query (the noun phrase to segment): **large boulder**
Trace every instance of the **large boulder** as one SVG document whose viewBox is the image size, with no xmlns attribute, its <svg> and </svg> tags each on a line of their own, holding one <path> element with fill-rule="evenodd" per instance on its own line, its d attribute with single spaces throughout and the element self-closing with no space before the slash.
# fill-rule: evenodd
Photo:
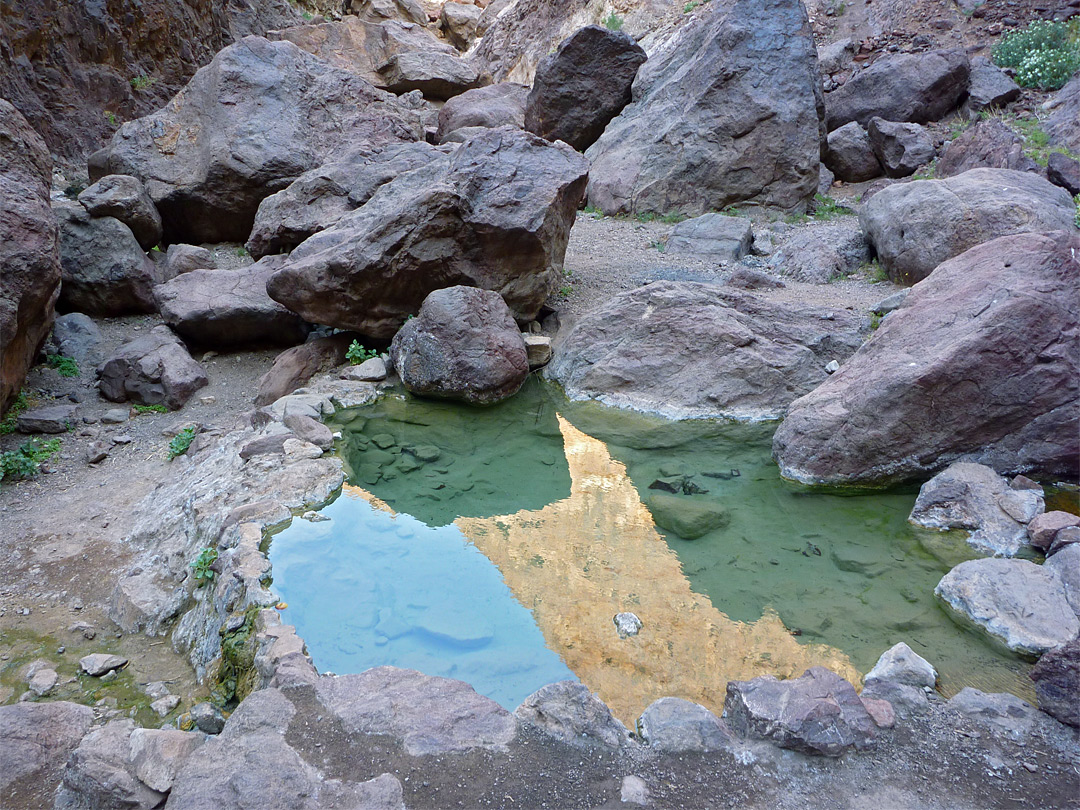
<svg viewBox="0 0 1080 810">
<path fill-rule="evenodd" d="M 290 345 L 303 342 L 310 327 L 298 316 L 270 298 L 266 291 L 266 282 L 281 266 L 285 259 L 280 256 L 269 256 L 252 265 L 231 270 L 193 270 L 157 287 L 155 293 L 163 320 L 185 339 L 194 344 L 222 348 L 259 344 Z"/>
<path fill-rule="evenodd" d="M 303 174 L 285 189 L 267 197 L 260 204 L 246 248 L 257 259 L 270 254 L 290 251 L 312 235 L 336 223 L 342 216 L 366 203 L 379 188 L 399 175 L 428 164 L 446 153 L 424 142 L 413 142 L 372 148 L 362 146 L 348 151 L 326 164 Z"/>
<path fill-rule="evenodd" d="M 825 95 L 827 129 L 831 131 L 854 120 L 865 127 L 871 118 L 877 116 L 889 121 L 923 123 L 939 120 L 955 110 L 967 90 L 970 68 L 969 60 L 962 50 L 939 50 L 923 53 L 886 55 L 853 76 L 845 84 Z"/>
<path fill-rule="evenodd" d="M 1007 480 L 985 465 L 957 461 L 922 486 L 909 518 L 916 525 L 943 530 L 956 529 L 969 531 L 968 543 L 976 548 L 996 555 L 1013 556 L 1026 544 L 1028 537 L 1026 525 L 1046 508 L 1042 491 L 1034 489 L 1012 489 Z"/>
<path fill-rule="evenodd" d="M 836 674 L 822 667 L 812 667 L 801 677 L 782 681 L 770 675 L 749 680 L 728 682 L 724 716 L 731 730 L 737 734 L 769 740 L 781 747 L 812 755 L 839 756 L 850 748 L 865 749 L 875 745 L 876 729 L 873 721 L 851 684 Z"/>
<path fill-rule="evenodd" d="M 98 370 L 99 388 L 102 396 L 113 402 L 132 401 L 146 405 L 162 404 L 173 410 L 181 408 L 196 391 L 209 383 L 203 368 L 192 359 L 187 350 L 166 325 L 153 328 L 151 333 L 122 345 Z"/>
<path fill-rule="evenodd" d="M 951 177 L 975 168 L 987 168 L 1010 169 L 1020 171 L 1038 171 L 1038 164 L 1024 153 L 1024 141 L 1000 119 L 991 118 L 973 123 L 943 148 L 936 165 L 936 175 L 940 178 Z"/>
<path fill-rule="evenodd" d="M 546 375 L 562 385 L 570 399 L 597 399 L 609 405 L 655 412 L 674 419 L 710 417 L 759 420 L 780 418 L 792 400 L 826 381 L 825 367 L 831 360 L 844 361 L 862 340 L 863 319 L 839 309 L 830 320 L 821 308 L 774 303 L 742 291 L 696 283 L 662 281 L 620 294 L 583 316 L 560 341 Z"/>
<path fill-rule="evenodd" d="M 590 204 L 609 214 L 638 212 L 699 214 L 750 200 L 787 209 L 802 209 L 817 191 L 822 141 L 822 94 L 812 33 L 803 4 L 797 0 L 737 0 L 732 4 L 720 4 L 690 22 L 640 69 L 633 86 L 633 102 L 614 119 L 587 154 L 592 163 L 588 195 Z"/>
<path fill-rule="evenodd" d="M 460 3 L 449 0 L 442 4 L 439 21 L 441 29 L 449 41 L 457 48 L 463 51 L 468 49 L 475 37 L 480 19 L 484 9 L 471 3 Z"/>
<path fill-rule="evenodd" d="M 588 161 L 564 144 L 551 144 L 531 134 L 502 127 L 474 137 L 450 156 L 403 175 L 386 184 L 363 206 L 301 244 L 268 283 L 270 296 L 311 322 L 355 330 L 376 337 L 391 337 L 431 291 L 460 284 L 499 291 L 518 320 L 533 320 L 560 277 L 571 226 L 588 177 Z"/>
<path fill-rule="evenodd" d="M 1004 235 L 1059 230 L 1074 230 L 1075 205 L 1067 191 L 1032 173 L 995 169 L 974 169 L 960 175 L 941 180 L 926 180 L 890 186 L 873 195 L 860 211 L 860 222 L 882 265 L 893 281 L 912 284 L 926 277 L 940 264 L 974 246 Z"/>
<path fill-rule="evenodd" d="M 483 82 L 476 70 L 470 63 L 456 56 L 438 52 L 411 52 L 395 55 L 380 70 L 381 80 L 378 85 L 398 94 L 419 90 L 426 99 L 445 100 L 480 86 Z"/>
<path fill-rule="evenodd" d="M 366 20 L 354 15 L 347 15 L 340 20 L 293 27 L 267 34 L 268 39 L 290 41 L 302 49 L 325 60 L 334 66 L 355 73 L 374 86 L 385 88 L 380 70 L 395 57 L 403 53 L 423 52 L 456 55 L 456 50 L 440 40 L 427 28 L 413 23 L 386 19 L 380 21 Z"/>
<path fill-rule="evenodd" d="M 1058 91 L 1050 106 L 1050 113 L 1042 122 L 1043 127 L 1049 138 L 1051 144 L 1065 148 L 1076 154 L 1080 154 L 1080 73 L 1078 73 L 1062 88 Z"/>
<path fill-rule="evenodd" d="M 827 148 L 823 157 L 824 165 L 834 173 L 836 179 L 845 182 L 861 182 L 881 176 L 883 169 L 873 149 L 866 131 L 862 125 L 856 122 L 850 122 L 828 133 Z"/>
<path fill-rule="evenodd" d="M 930 277 L 913 287 L 901 307 L 886 318 L 868 342 L 820 387 L 793 403 L 773 439 L 773 452 L 784 476 L 809 483 L 854 484 L 883 483 L 923 476 L 958 460 L 977 461 L 1002 472 L 1077 477 L 1080 452 L 1075 424 L 1080 416 L 1080 354 L 1075 296 L 1080 274 L 1075 254 L 1080 248 L 1080 236 L 1075 231 L 1011 236 L 985 243 L 941 265 Z"/>
<path fill-rule="evenodd" d="M 77 199 L 93 217 L 112 217 L 127 225 L 143 250 L 149 250 L 160 243 L 162 232 L 161 218 L 142 184 L 137 178 L 123 175 L 107 175 L 81 192 Z"/>
<path fill-rule="evenodd" d="M 494 128 L 503 126 L 524 127 L 525 108 L 530 88 L 524 85 L 507 82 L 469 90 L 447 101 L 439 112 L 437 130 L 435 136 L 437 142 L 444 143 L 454 133 L 462 129 L 479 127 Z"/>
<path fill-rule="evenodd" d="M 0 98 L 0 196 L 3 200 L 0 210 L 0 320 L 0 413 L 4 412 L 19 390 L 52 325 L 61 278 L 56 222 L 49 199 L 52 171 L 52 161 L 46 144 L 12 105 Z"/>
<path fill-rule="evenodd" d="M 455 286 L 431 292 L 425 299 L 417 317 L 408 320 L 393 339 L 390 352 L 394 367 L 406 388 L 414 394 L 460 400 L 478 405 L 492 404 L 513 395 L 523 383 L 529 372 L 525 343 L 509 309 L 497 292 L 469 287 Z"/>
<path fill-rule="evenodd" d="M 91 707 L 63 701 L 52 701 L 43 703 L 23 702 L 0 707 L 0 797 L 20 796 L 28 806 L 49 807 L 52 802 L 52 795 L 60 781 L 62 769 L 70 753 L 75 749 L 94 721 L 94 711 Z"/>
<path fill-rule="evenodd" d="M 539 64 L 526 106 L 524 127 L 528 130 L 549 140 L 562 140 L 583 152 L 599 138 L 608 124 L 631 101 L 631 87 L 640 66 L 647 58 L 644 50 L 627 34 L 596 25 L 583 28 L 561 43 L 558 49 Z"/>
<path fill-rule="evenodd" d="M 348 13 L 358 16 L 361 20 L 373 22 L 400 21 L 422 26 L 427 24 L 427 17 L 419 0 L 346 0 L 344 10 Z"/>
<path fill-rule="evenodd" d="M 1080 632 L 1080 622 L 1067 601 L 1062 581 L 1057 575 L 1041 566 L 1024 560 L 992 558 L 985 558 L 961 563 L 946 574 L 935 588 L 935 594 L 958 615 L 964 624 L 973 624 L 980 627 L 1011 650 L 1025 655 L 1039 656 L 1070 641 Z"/>
<path fill-rule="evenodd" d="M 131 737 L 135 729 L 132 719 L 113 720 L 86 735 L 72 754 L 65 767 L 62 782 L 56 794 L 55 810 L 75 810 L 79 808 L 105 808 L 120 807 L 147 810 L 160 806 L 165 798 L 162 792 L 151 788 L 136 776 L 130 761 Z"/>
<path fill-rule="evenodd" d="M 1061 722 L 1076 727 L 1080 727 L 1080 651 L 1080 638 L 1075 638 L 1066 644 L 1043 655 L 1030 673 L 1030 677 L 1034 681 L 1039 708 L 1051 715 Z"/>
<path fill-rule="evenodd" d="M 1003 106 L 1020 98 L 1021 89 L 1007 74 L 984 57 L 977 57 L 971 61 L 967 95 L 962 104 L 962 112 L 970 118 L 977 118 L 982 111 Z"/>
<path fill-rule="evenodd" d="M 417 118 L 392 96 L 378 90 L 353 73 L 335 67 L 288 42 L 271 42 L 259 37 L 247 37 L 219 52 L 164 108 L 151 115 L 124 124 L 106 147 L 89 158 L 91 180 L 110 174 L 126 174 L 141 178 L 162 217 L 166 241 L 214 242 L 247 240 L 259 202 L 305 172 L 322 164 L 344 145 L 376 145 L 421 139 Z"/>
<path fill-rule="evenodd" d="M 127 120 L 159 109 L 214 54 L 238 38 L 302 22 L 298 11 L 286 0 L 201 0 L 195 3 L 172 0 L 139 0 L 138 5 L 94 2 L 54 2 L 50 0 L 21 0 L 5 5 L 0 20 L 0 94 L 22 112 L 61 162 L 82 170 L 87 154 L 100 147 L 115 131 L 118 120 Z"/>
<path fill-rule="evenodd" d="M 62 269 L 62 285 L 57 306 L 65 312 L 75 311 L 106 317 L 157 311 L 152 288 L 161 280 L 158 267 L 148 257 L 128 226 L 114 217 L 92 217 L 83 206 L 76 202 L 56 200 L 54 206 L 59 228 L 60 254 Z"/>
<path fill-rule="evenodd" d="M 870 143 L 874 153 L 888 177 L 898 178 L 910 176 L 919 168 L 931 162 L 936 154 L 933 142 L 927 130 L 919 124 L 887 121 L 878 117 L 870 118 L 867 130 Z"/>
<path fill-rule="evenodd" d="M 55 353 L 74 359 L 81 369 L 96 368 L 103 360 L 101 345 L 103 338 L 100 330 L 93 320 L 81 313 L 70 313 L 56 318 L 49 344 L 46 350 L 48 354 Z"/>
<path fill-rule="evenodd" d="M 885 680 L 907 686 L 935 688 L 938 673 L 930 663 L 917 654 L 905 642 L 900 642 L 882 654 L 873 668 L 866 675 L 864 680 L 868 683 L 875 680 Z"/>
</svg>

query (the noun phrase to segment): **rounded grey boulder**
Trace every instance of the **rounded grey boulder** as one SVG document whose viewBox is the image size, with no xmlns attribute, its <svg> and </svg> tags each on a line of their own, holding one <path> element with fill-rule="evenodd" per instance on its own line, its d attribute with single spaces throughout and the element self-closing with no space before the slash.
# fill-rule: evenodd
<svg viewBox="0 0 1080 810">
<path fill-rule="evenodd" d="M 479 405 L 492 404 L 515 394 L 528 375 L 529 368 L 524 340 L 507 305 L 498 293 L 464 286 L 457 286 L 433 292 L 427 296 L 417 317 L 406 322 L 394 338 L 390 350 L 391 359 L 406 388 L 416 394 L 441 398 L 456 399 Z"/>
</svg>

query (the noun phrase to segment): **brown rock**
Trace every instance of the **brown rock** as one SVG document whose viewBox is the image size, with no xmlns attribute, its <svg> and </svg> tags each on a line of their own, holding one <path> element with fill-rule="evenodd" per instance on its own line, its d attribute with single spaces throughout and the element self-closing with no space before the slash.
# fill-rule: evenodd
<svg viewBox="0 0 1080 810">
<path fill-rule="evenodd" d="M 1030 677 L 1034 681 L 1039 708 L 1064 723 L 1074 727 L 1080 727 L 1080 651 L 1080 638 L 1076 638 L 1064 645 L 1043 655 L 1031 672 Z"/>
<path fill-rule="evenodd" d="M 1009 169 L 1021 171 L 1038 171 L 1038 165 L 1023 152 L 1023 140 L 1001 120 L 991 118 L 973 124 L 962 132 L 941 151 L 936 168 L 937 177 L 950 177 L 979 167 Z"/>
<path fill-rule="evenodd" d="M 1080 249 L 1080 238 L 1075 231 L 1008 236 L 983 244 L 947 262 L 911 290 L 903 305 L 885 319 L 873 337 L 821 386 L 793 403 L 773 439 L 773 453 L 784 476 L 808 483 L 875 484 L 927 475 L 957 460 L 980 462 L 1003 472 L 1076 477 L 1080 458 L 1076 426 L 1080 413 L 1080 333 L 1074 301 L 1080 270 L 1073 254 Z"/>
<path fill-rule="evenodd" d="M 46 144 L 12 105 L 0 98 L 0 196 L 3 200 L 0 210 L 0 368 L 0 413 L 4 412 L 18 392 L 35 357 L 48 335 L 53 323 L 61 276 L 56 223 L 49 202 L 52 164 Z"/>
<path fill-rule="evenodd" d="M 285 351 L 278 355 L 269 371 L 260 378 L 255 403 L 257 407 L 265 406 L 301 387 L 317 373 L 343 364 L 350 344 L 357 336 L 349 332 L 313 340 Z"/>
<path fill-rule="evenodd" d="M 523 128 L 526 102 L 530 90 L 527 86 L 511 83 L 501 83 L 466 91 L 446 102 L 439 113 L 435 138 L 438 143 L 445 143 L 450 135 L 456 131 L 466 128 L 481 127 L 492 128 L 504 126 Z"/>
<path fill-rule="evenodd" d="M 1080 517 L 1063 511 L 1051 511 L 1038 515 L 1028 523 L 1027 530 L 1031 545 L 1045 553 L 1049 550 L 1059 530 L 1072 526 L 1080 526 Z"/>
</svg>

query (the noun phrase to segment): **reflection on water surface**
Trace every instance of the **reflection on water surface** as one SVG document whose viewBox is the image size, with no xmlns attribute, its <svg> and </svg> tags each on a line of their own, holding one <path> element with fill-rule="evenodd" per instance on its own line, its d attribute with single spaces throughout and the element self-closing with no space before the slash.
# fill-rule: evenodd
<svg viewBox="0 0 1080 810">
<path fill-rule="evenodd" d="M 965 685 L 1029 696 L 1026 665 L 956 626 L 932 598 L 937 579 L 969 551 L 954 537 L 918 533 L 905 522 L 916 492 L 844 497 L 805 492 L 782 482 L 768 455 L 772 426 L 671 422 L 566 400 L 542 384 L 531 382 L 518 396 L 493 408 L 477 409 L 398 396 L 338 417 L 344 419 L 343 452 L 352 486 L 323 512 L 327 522 L 296 521 L 271 544 L 275 583 L 320 669 L 346 673 L 388 663 L 465 680 L 510 708 L 544 683 L 577 675 L 629 725 L 649 702 L 664 695 L 682 696 L 721 712 L 726 682 L 768 673 L 787 678 L 819 663 L 856 682 L 885 648 L 903 639 L 937 665 L 948 695 Z M 637 637 L 619 639 L 611 618 L 620 611 L 634 611 L 645 625 Z"/>
</svg>

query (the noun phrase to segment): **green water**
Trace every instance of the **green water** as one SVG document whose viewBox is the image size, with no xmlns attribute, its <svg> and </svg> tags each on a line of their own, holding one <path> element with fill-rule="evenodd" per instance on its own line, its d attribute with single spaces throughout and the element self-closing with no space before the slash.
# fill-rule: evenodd
<svg viewBox="0 0 1080 810">
<path fill-rule="evenodd" d="M 569 403 L 557 389 L 533 378 L 513 399 L 485 410 L 398 394 L 334 417 L 344 436 L 339 445 L 351 482 L 402 515 L 397 530 L 373 525 L 384 519 L 354 512 L 312 528 L 297 521 L 270 546 L 277 589 L 292 606 L 309 601 L 313 608 L 290 616 L 322 668 L 355 672 L 383 662 L 461 677 L 511 706 L 561 664 L 538 649 L 572 660 L 552 642 L 551 603 L 578 598 L 571 592 L 543 594 L 547 624 L 524 626 L 540 598 L 521 589 L 521 569 L 502 572 L 518 591 L 501 583 L 498 569 L 470 546 L 469 521 L 459 521 L 466 533 L 439 538 L 462 548 L 427 566 L 419 536 L 462 519 L 514 515 L 528 529 L 529 515 L 570 497 L 571 478 L 558 417 L 604 445 L 611 458 L 621 463 L 639 498 L 651 510 L 691 589 L 732 621 L 754 623 L 773 610 L 800 644 L 826 645 L 842 652 L 861 673 L 867 671 L 885 649 L 902 640 L 937 667 L 946 696 L 968 685 L 1032 697 L 1028 664 L 954 622 L 932 595 L 937 582 L 954 564 L 974 556 L 959 535 L 924 532 L 906 523 L 918 487 L 877 494 L 842 495 L 813 492 L 782 482 L 769 454 L 773 425 L 670 421 L 589 403 Z M 359 591 L 367 595 L 361 625 L 393 624 L 388 615 L 406 616 L 417 604 L 421 613 L 513 615 L 515 631 L 474 633 L 468 643 L 431 645 L 420 618 L 393 637 L 375 634 L 369 644 L 345 640 L 329 606 Z M 567 537 L 567 549 L 606 545 L 618 550 L 618 537 L 590 537 L 586 526 L 581 537 Z M 322 576 L 311 575 L 309 564 L 337 545 L 353 550 L 329 561 Z M 532 565 L 556 565 L 558 550 L 548 537 Z M 492 685 L 475 683 L 495 661 L 500 663 Z M 476 666 L 454 669 L 467 646 Z M 381 534 L 396 539 L 382 550 L 370 539 Z M 590 502 L 589 509 L 604 509 L 602 491 Z M 365 559 L 383 559 L 365 575 Z M 497 548 L 519 558 L 530 550 Z M 700 536 L 686 540 L 672 528 Z M 577 614 L 566 604 L 567 624 Z M 463 565 L 459 552 L 474 555 Z M 445 590 L 450 601 L 433 598 Z"/>
</svg>

